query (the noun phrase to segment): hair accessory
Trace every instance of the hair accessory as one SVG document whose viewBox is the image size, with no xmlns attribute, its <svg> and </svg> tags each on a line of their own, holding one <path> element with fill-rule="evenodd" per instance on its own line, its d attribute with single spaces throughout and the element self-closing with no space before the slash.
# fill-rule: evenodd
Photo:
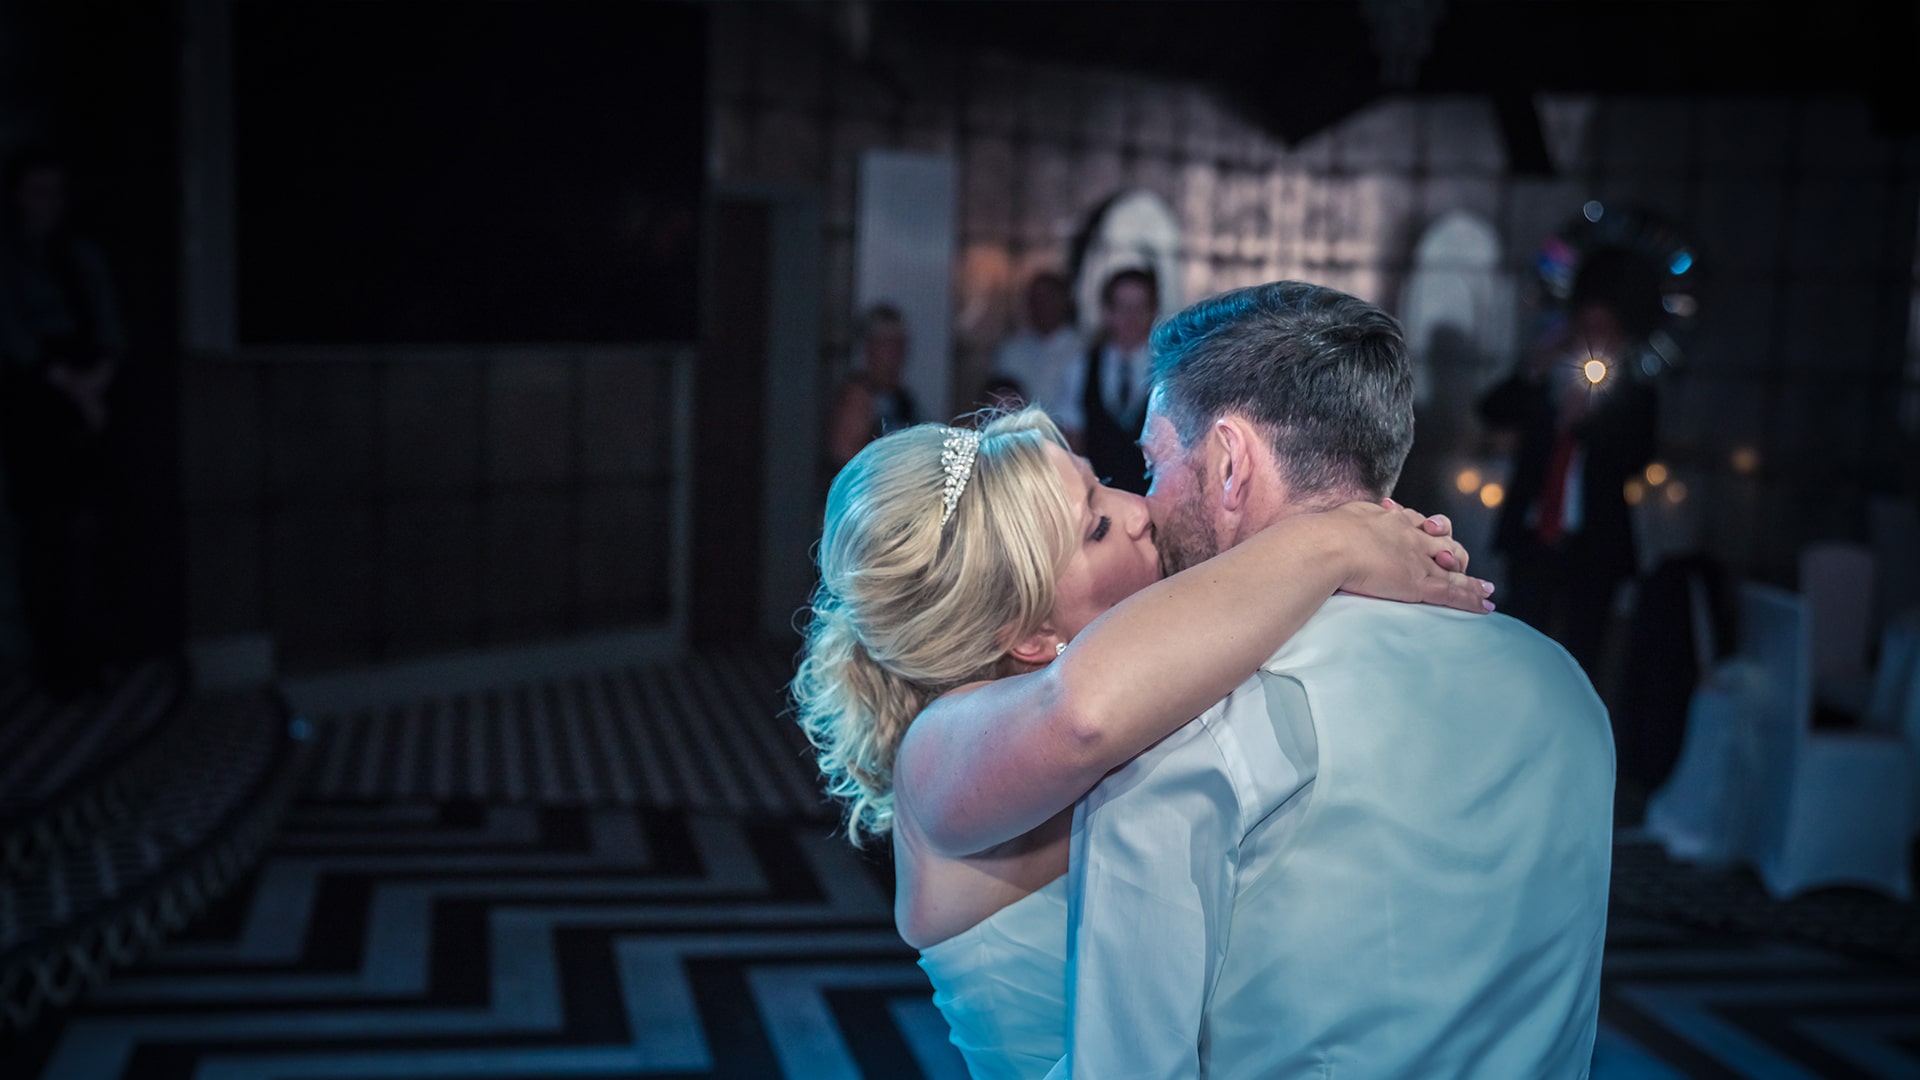
<svg viewBox="0 0 1920 1080">
<path fill-rule="evenodd" d="M 953 514 L 958 500 L 968 483 L 981 437 L 978 431 L 960 428 L 949 428 L 943 447 L 941 458 L 944 474 L 942 527 L 946 524 Z"/>
<path fill-rule="evenodd" d="M 1063 655 L 1067 647 L 1067 643 L 1063 641 L 1056 644 L 1056 657 Z"/>
</svg>

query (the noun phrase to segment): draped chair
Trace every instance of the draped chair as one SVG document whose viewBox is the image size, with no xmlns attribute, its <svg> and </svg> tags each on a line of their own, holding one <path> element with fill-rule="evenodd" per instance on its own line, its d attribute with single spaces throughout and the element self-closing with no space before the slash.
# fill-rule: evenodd
<svg viewBox="0 0 1920 1080">
<path fill-rule="evenodd" d="M 1912 765 L 1905 743 L 1885 732 L 1812 730 L 1811 632 L 1803 598 L 1778 588 L 1746 582 L 1739 589 L 1739 651 L 1695 692 L 1680 762 L 1669 782 L 1649 801 L 1646 828 L 1678 858 L 1752 863 L 1770 893 L 1778 899 L 1830 885 L 1860 885 L 1906 900 L 1910 894 L 1909 849 Z"/>
</svg>

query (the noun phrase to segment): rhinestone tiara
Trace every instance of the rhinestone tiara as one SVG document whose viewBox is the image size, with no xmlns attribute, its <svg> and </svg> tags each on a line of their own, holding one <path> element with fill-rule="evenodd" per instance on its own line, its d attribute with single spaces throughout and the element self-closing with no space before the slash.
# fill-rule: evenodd
<svg viewBox="0 0 1920 1080">
<path fill-rule="evenodd" d="M 968 483 L 981 437 L 978 431 L 961 428 L 948 428 L 948 434 L 944 441 L 941 459 L 944 474 L 941 524 L 943 528 L 953 515 L 958 500 Z"/>
</svg>

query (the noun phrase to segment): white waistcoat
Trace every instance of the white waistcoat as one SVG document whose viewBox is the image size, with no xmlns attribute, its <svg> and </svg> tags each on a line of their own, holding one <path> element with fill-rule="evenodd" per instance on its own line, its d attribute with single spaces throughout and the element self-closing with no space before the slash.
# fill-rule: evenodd
<svg viewBox="0 0 1920 1080">
<path fill-rule="evenodd" d="M 1303 687 L 1317 745 L 1316 777 L 1272 850 L 1262 850 L 1259 825 L 1246 838 L 1228 942 L 1208 1010 L 1202 1053 L 1215 1077 L 1558 1077 L 1585 1074 L 1595 1034 L 1610 861 L 1614 759 L 1609 720 L 1583 673 L 1559 646 L 1514 620 L 1336 596 L 1265 668 Z"/>
</svg>

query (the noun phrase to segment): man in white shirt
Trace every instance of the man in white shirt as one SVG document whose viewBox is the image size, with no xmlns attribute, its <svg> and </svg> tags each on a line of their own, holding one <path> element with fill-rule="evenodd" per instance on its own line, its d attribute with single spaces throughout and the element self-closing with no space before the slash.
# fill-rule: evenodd
<svg viewBox="0 0 1920 1080">
<path fill-rule="evenodd" d="M 1076 809 L 1070 848 L 1069 1053 L 1051 1075 L 1117 1080 L 1172 1077 L 1580 1077 L 1588 1071 L 1595 1032 L 1611 847 L 1613 752 L 1605 710 L 1566 651 L 1516 620 L 1338 595 L 1256 674 L 1218 705 L 1107 778 Z M 1283 281 L 1222 294 L 1172 317 L 1154 333 L 1155 377 L 1143 446 L 1155 481 L 1149 499 L 1168 571 L 1195 564 L 1285 517 L 1389 492 L 1412 441 L 1411 375 L 1398 325 L 1378 308 L 1328 288 Z"/>
<path fill-rule="evenodd" d="M 1071 369 L 1082 356 L 1080 336 L 1073 322 L 1070 285 L 1064 277 L 1051 271 L 1035 274 L 1025 293 L 1026 327 L 1002 344 L 995 357 L 994 374 L 1018 384 L 1023 400 L 1058 416 L 1065 386 Z"/>
</svg>

